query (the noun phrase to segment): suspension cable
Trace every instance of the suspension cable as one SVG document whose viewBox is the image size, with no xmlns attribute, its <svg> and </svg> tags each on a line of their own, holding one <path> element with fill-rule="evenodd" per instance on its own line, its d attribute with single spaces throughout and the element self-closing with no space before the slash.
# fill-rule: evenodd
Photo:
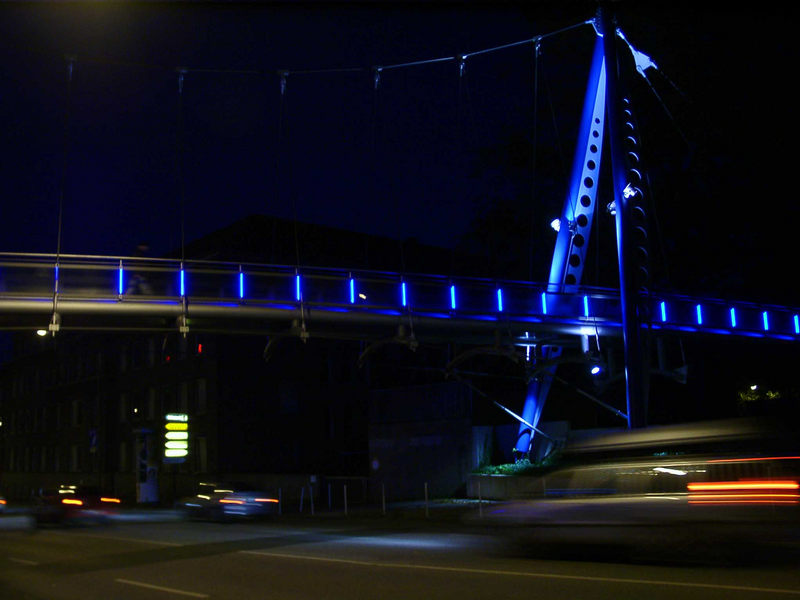
<svg viewBox="0 0 800 600">
<path fill-rule="evenodd" d="M 70 151 L 70 129 L 73 74 L 76 57 L 71 55 L 66 57 L 68 63 L 67 92 L 62 139 L 62 162 L 59 187 L 58 216 L 57 227 L 56 260 L 56 266 L 58 263 L 61 251 L 63 216 L 63 211 L 66 183 L 66 176 Z"/>
<path fill-rule="evenodd" d="M 66 178 L 70 149 L 69 137 L 72 96 L 72 87 L 75 57 L 71 55 L 66 57 L 68 64 L 67 93 L 62 138 L 62 165 L 59 185 L 56 251 L 54 270 L 53 301 L 53 310 L 49 327 L 50 332 L 54 335 L 60 329 L 60 318 L 58 314 L 59 272 L 59 265 L 61 252 L 64 202 L 66 183 Z"/>
<path fill-rule="evenodd" d="M 184 126 L 183 99 L 184 77 L 187 71 L 181 67 L 176 70 L 178 74 L 177 120 L 176 149 L 176 160 L 178 184 L 179 202 L 180 238 L 180 246 L 181 264 L 185 259 L 185 193 L 184 170 Z"/>
<path fill-rule="evenodd" d="M 287 159 L 286 163 L 287 179 L 291 185 L 293 172 L 292 168 L 291 149 L 289 130 L 288 105 L 286 96 L 288 71 L 280 71 L 278 74 L 280 78 L 280 97 L 279 114 L 278 137 L 279 141 L 283 140 Z M 300 307 L 301 328 L 300 336 L 303 341 L 307 338 L 303 290 L 299 280 L 301 260 L 300 255 L 296 193 L 289 187 L 288 191 L 291 201 L 293 220 L 293 232 L 295 256 L 295 273 L 297 278 L 297 294 Z"/>
<path fill-rule="evenodd" d="M 531 217 L 529 235 L 528 268 L 528 277 L 529 281 L 533 281 L 534 226 L 536 214 L 535 208 L 537 197 L 536 190 L 537 157 L 538 135 L 538 107 L 539 85 L 539 59 L 541 51 L 541 46 L 540 41 L 537 41 L 534 47 L 534 79 L 533 128 L 532 151 L 532 171 L 531 194 Z"/>
</svg>

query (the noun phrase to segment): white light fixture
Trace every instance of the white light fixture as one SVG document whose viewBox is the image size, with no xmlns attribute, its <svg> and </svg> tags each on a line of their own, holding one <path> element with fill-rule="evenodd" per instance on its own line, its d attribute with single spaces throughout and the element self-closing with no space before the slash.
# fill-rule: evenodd
<svg viewBox="0 0 800 600">
<path fill-rule="evenodd" d="M 687 475 L 687 471 L 682 470 L 663 467 L 656 467 L 652 470 L 658 472 L 682 476 Z"/>
<path fill-rule="evenodd" d="M 36 332 L 37 335 L 41 337 L 43 337 L 47 335 L 47 330 L 42 329 L 38 329 Z"/>
<path fill-rule="evenodd" d="M 755 384 L 754 384 L 750 386 L 750 390 L 753 391 L 757 390 L 758 386 Z"/>
<path fill-rule="evenodd" d="M 554 231 L 559 232 L 561 227 L 561 220 L 558 218 L 556 218 L 551 221 L 550 225 Z"/>
<path fill-rule="evenodd" d="M 634 187 L 630 184 L 627 184 L 622 193 L 624 198 L 628 199 L 634 196 L 639 192 L 638 188 Z"/>
</svg>

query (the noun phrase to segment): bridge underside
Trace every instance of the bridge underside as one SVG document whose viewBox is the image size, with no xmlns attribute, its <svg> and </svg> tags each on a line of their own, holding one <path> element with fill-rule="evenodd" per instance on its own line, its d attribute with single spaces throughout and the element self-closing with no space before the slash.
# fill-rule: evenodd
<svg viewBox="0 0 800 600">
<path fill-rule="evenodd" d="M 456 343 L 469 345 L 556 343 L 568 346 L 579 346 L 579 335 L 618 336 L 621 331 L 619 323 L 610 322 L 592 325 L 590 333 L 585 323 L 575 319 L 505 314 L 502 318 L 485 315 L 454 315 L 446 313 L 402 311 L 378 308 L 353 308 L 343 305 L 292 305 L 222 302 L 214 300 L 193 300 L 185 305 L 180 299 L 112 300 L 60 297 L 55 306 L 51 298 L 7 298 L 0 298 L 0 330 L 11 331 L 49 330 L 55 332 L 80 331 L 114 332 L 175 331 L 184 325 L 190 332 L 236 335 L 261 335 L 292 334 L 317 338 L 370 341 L 384 339 L 388 336 L 413 337 L 429 343 Z M 58 315 L 56 331 L 50 326 L 54 312 Z"/>
</svg>

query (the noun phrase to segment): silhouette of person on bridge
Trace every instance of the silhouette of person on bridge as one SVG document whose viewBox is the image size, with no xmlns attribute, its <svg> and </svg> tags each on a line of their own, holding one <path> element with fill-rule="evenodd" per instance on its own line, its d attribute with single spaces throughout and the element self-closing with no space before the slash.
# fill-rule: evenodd
<svg viewBox="0 0 800 600">
<path fill-rule="evenodd" d="M 128 285 L 125 291 L 126 294 L 133 294 L 152 295 L 153 291 L 152 287 L 144 274 L 140 271 L 133 271 L 129 280 Z M 139 243 L 136 248 L 133 255 L 136 258 L 147 258 L 150 250 L 149 245 L 145 243 Z M 141 262 L 136 266 L 142 266 Z"/>
</svg>

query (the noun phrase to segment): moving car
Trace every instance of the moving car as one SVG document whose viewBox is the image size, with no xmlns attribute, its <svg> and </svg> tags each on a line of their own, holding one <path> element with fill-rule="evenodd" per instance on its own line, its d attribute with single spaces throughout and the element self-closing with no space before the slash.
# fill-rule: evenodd
<svg viewBox="0 0 800 600">
<path fill-rule="evenodd" d="M 240 518 L 258 518 L 278 514 L 280 508 L 278 497 L 265 491 L 256 489 L 253 485 L 241 482 L 227 483 L 200 483 L 198 493 L 194 496 L 181 499 L 176 506 L 187 518 L 225 521 Z"/>
<path fill-rule="evenodd" d="M 61 485 L 57 490 L 47 491 L 36 498 L 33 510 L 33 516 L 38 524 L 46 523 L 75 525 L 106 524 L 116 512 L 121 503 L 119 498 L 102 494 L 98 488 L 78 485 Z"/>
<path fill-rule="evenodd" d="M 768 422 L 733 420 L 673 426 L 654 426 L 643 430 L 623 431 L 585 439 L 565 449 L 561 466 L 530 480 L 530 492 L 489 509 L 485 515 L 489 522 L 502 527 L 510 537 L 540 551 L 601 549 L 606 555 L 613 550 L 638 557 L 738 559 L 800 547 L 800 453 L 794 436 L 785 437 L 781 429 Z"/>
</svg>

